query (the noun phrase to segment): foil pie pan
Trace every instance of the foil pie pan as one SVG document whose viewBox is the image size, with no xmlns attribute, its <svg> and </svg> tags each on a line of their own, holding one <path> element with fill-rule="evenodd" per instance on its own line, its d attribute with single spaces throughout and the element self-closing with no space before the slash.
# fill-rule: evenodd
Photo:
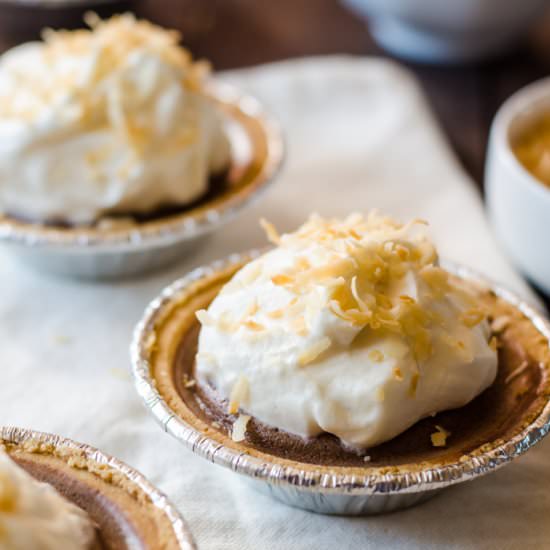
<svg viewBox="0 0 550 550">
<path fill-rule="evenodd" d="M 183 518 L 166 496 L 157 489 L 138 472 L 119 460 L 87 445 L 55 435 L 10 426 L 0 427 L 0 444 L 13 444 L 18 445 L 28 442 L 51 445 L 55 449 L 73 450 L 79 453 L 84 453 L 86 459 L 107 467 L 116 473 L 120 474 L 133 483 L 148 497 L 155 508 L 165 516 L 173 532 L 174 538 L 181 550 L 195 550 L 196 546 L 192 536 Z"/>
<path fill-rule="evenodd" d="M 246 446 L 225 445 L 209 430 L 202 430 L 181 418 L 158 390 L 158 385 L 151 372 L 151 343 L 155 337 L 156 324 L 176 305 L 191 285 L 220 271 L 245 263 L 257 255 L 257 251 L 247 254 L 235 254 L 227 259 L 196 269 L 167 287 L 147 308 L 142 319 L 136 327 L 131 348 L 132 368 L 137 391 L 162 428 L 194 452 L 212 462 L 226 467 L 246 477 L 255 488 L 289 505 L 324 514 L 357 515 L 379 514 L 411 506 L 426 500 L 444 488 L 476 478 L 496 470 L 528 450 L 550 432 L 550 395 L 546 396 L 542 410 L 512 437 L 483 445 L 456 460 L 439 465 L 419 464 L 412 468 L 398 469 L 374 467 L 366 464 L 364 468 L 318 466 L 287 461 L 265 453 L 253 455 L 246 451 Z M 535 327 L 546 342 L 550 342 L 550 323 L 535 309 L 507 290 L 491 282 L 468 268 L 443 261 L 443 266 L 452 273 L 483 288 L 491 289 L 498 297 L 518 309 Z"/>
<path fill-rule="evenodd" d="M 265 111 L 259 101 L 250 96 L 243 95 L 231 86 L 211 80 L 208 86 L 207 93 L 223 116 L 225 130 L 231 146 L 230 166 L 223 178 L 223 189 L 179 212 L 145 221 L 118 221 L 114 218 L 104 218 L 98 227 L 59 227 L 24 221 L 7 215 L 0 215 L 0 242 L 6 243 L 19 258 L 36 268 L 61 275 L 92 279 L 110 279 L 124 277 L 160 268 L 185 257 L 200 243 L 202 238 L 218 229 L 260 194 L 274 178 L 281 166 L 284 154 L 284 142 L 279 126 Z"/>
</svg>

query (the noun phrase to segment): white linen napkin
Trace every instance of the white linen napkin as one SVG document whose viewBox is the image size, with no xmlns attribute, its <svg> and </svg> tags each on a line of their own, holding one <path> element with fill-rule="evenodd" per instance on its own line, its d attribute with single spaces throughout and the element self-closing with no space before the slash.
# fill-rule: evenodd
<svg viewBox="0 0 550 550">
<path fill-rule="evenodd" d="M 138 399 L 129 374 L 128 348 L 133 327 L 148 302 L 162 287 L 195 266 L 265 242 L 256 220 L 263 215 L 283 230 L 296 228 L 312 210 L 330 216 L 376 207 L 405 221 L 418 216 L 428 219 L 443 256 L 471 265 L 529 297 L 528 289 L 496 249 L 486 223 L 478 193 L 449 150 L 438 129 L 413 77 L 398 65 L 379 59 L 335 57 L 292 61 L 224 74 L 223 78 L 258 96 L 281 122 L 287 135 L 288 159 L 280 177 L 267 194 L 206 243 L 201 252 L 162 274 L 116 283 L 86 283 L 53 278 L 18 265 L 5 250 L 0 251 L 0 422 L 57 433 L 95 445 L 135 466 L 170 496 L 183 512 L 201 549 L 440 548 L 542 548 L 550 539 L 550 464 L 544 453 L 550 453 L 550 440 L 513 464 L 485 478 L 455 487 L 419 507 L 385 516 L 365 518 L 325 517 L 287 507 L 253 491 L 233 473 L 198 458 L 160 429 Z"/>
</svg>

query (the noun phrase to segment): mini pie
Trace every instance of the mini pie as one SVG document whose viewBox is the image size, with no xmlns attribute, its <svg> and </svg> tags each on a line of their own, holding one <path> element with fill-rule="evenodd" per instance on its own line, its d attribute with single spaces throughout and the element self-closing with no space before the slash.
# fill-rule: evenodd
<svg viewBox="0 0 550 550">
<path fill-rule="evenodd" d="M 533 422 L 541 422 L 547 411 L 550 394 L 550 352 L 546 334 L 503 294 L 498 294 L 473 278 L 449 274 L 452 283 L 466 287 L 484 313 L 489 331 L 487 341 L 498 354 L 498 367 L 494 378 L 485 390 L 462 406 L 425 416 L 397 435 L 361 450 L 343 444 L 340 438 L 325 432 L 313 437 L 304 437 L 259 420 L 243 406 L 232 406 L 231 401 L 239 391 L 219 399 L 196 373 L 196 358 L 201 326 L 195 313 L 208 307 L 237 271 L 258 255 L 216 264 L 185 277 L 152 306 L 136 334 L 145 338 L 134 342 L 134 362 L 138 367 L 138 378 L 150 376 L 161 405 L 154 408 L 156 415 L 164 406 L 168 431 L 182 434 L 181 438 L 213 460 L 220 448 L 235 460 L 243 456 L 254 463 L 255 476 L 269 478 L 268 470 L 283 468 L 289 472 L 287 480 L 293 484 L 292 477 L 312 474 L 309 484 L 323 484 L 323 476 L 346 476 L 356 488 L 363 476 L 398 476 L 405 480 L 410 473 L 436 468 L 456 468 L 501 447 L 521 436 Z M 203 324 L 208 316 L 198 314 Z M 230 465 L 224 457 L 220 462 Z M 482 322 L 477 318 L 472 324 Z M 146 369 L 144 376 L 139 369 Z M 235 346 L 242 344 L 236 339 Z"/>
<path fill-rule="evenodd" d="M 60 494 L 86 512 L 96 531 L 94 540 L 88 548 L 111 550 L 137 549 L 146 550 L 174 550 L 182 548 L 192 550 L 194 545 L 177 512 L 166 502 L 166 498 L 153 488 L 138 474 L 126 466 L 92 448 L 53 436 L 12 428 L 4 428 L 1 433 L 0 442 L 10 458 L 35 478 L 52 486 Z M 32 517 L 26 527 L 33 528 Z M 2 539 L 0 532 L 0 548 Z"/>
<path fill-rule="evenodd" d="M 179 34 L 136 19 L 129 14 L 114 17 L 104 22 L 90 13 L 86 19 L 92 30 L 44 31 L 44 41 L 23 44 L 5 53 L 0 59 L 0 132 L 9 145 L 0 149 L 0 211 L 21 219 L 60 225 L 89 225 L 109 216 L 149 217 L 191 205 L 204 198 L 209 190 L 212 176 L 224 174 L 230 166 L 231 152 L 221 113 L 206 91 L 209 68 L 204 62 L 194 62 L 189 52 L 178 45 Z"/>
</svg>

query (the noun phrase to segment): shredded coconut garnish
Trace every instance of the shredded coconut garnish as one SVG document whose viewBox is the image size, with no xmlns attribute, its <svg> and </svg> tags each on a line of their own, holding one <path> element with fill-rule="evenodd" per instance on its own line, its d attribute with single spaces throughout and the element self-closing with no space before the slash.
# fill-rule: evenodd
<svg viewBox="0 0 550 550">
<path fill-rule="evenodd" d="M 243 375 L 241 375 L 233 387 L 230 395 L 228 411 L 229 414 L 236 414 L 240 407 L 242 402 L 245 401 L 248 395 L 249 388 L 249 384 L 247 378 Z"/>
<path fill-rule="evenodd" d="M 383 361 L 384 359 L 384 355 L 380 350 L 374 349 L 376 350 L 371 350 L 368 355 L 369 359 L 370 359 L 374 362 L 378 363 Z"/>
<path fill-rule="evenodd" d="M 486 313 L 482 310 L 478 308 L 472 308 L 462 313 L 460 317 L 460 321 L 468 328 L 472 328 L 482 322 L 486 317 Z"/>
<path fill-rule="evenodd" d="M 401 381 L 404 379 L 401 369 L 398 367 L 394 367 L 392 373 L 393 371 L 393 375 L 396 380 Z"/>
<path fill-rule="evenodd" d="M 248 415 L 243 415 L 241 414 L 236 420 L 233 425 L 231 437 L 234 442 L 239 442 L 245 440 L 246 432 L 247 425 L 251 417 Z"/>
<path fill-rule="evenodd" d="M 299 249 L 300 243 L 316 242 L 323 246 L 332 258 L 323 265 L 313 266 L 299 257 L 292 266 L 270 278 L 274 285 L 283 286 L 298 296 L 310 293 L 315 286 L 324 286 L 331 294 L 328 304 L 324 304 L 333 314 L 355 326 L 387 330 L 405 337 L 410 343 L 416 360 L 426 360 L 432 353 L 430 327 L 439 321 L 424 311 L 414 298 L 405 295 L 394 301 L 390 295 L 391 285 L 410 270 L 418 272 L 432 293 L 438 297 L 448 290 L 448 274 L 434 264 L 437 260 L 435 249 L 418 226 L 427 223 L 422 220 L 416 220 L 404 225 L 372 213 L 366 217 L 356 213 L 343 220 L 325 219 L 314 215 L 294 233 L 279 236 L 271 225 L 264 221 L 262 225 L 270 235 L 277 235 L 277 241 L 280 247 L 290 246 Z"/>
<path fill-rule="evenodd" d="M 186 374 L 184 374 L 183 379 L 184 387 L 188 389 L 193 388 L 196 384 L 196 380 L 192 379 Z"/>
<path fill-rule="evenodd" d="M 511 320 L 509 316 L 503 315 L 498 317 L 497 317 L 492 321 L 491 326 L 491 330 L 496 333 L 499 333 L 506 329 L 508 325 L 509 325 Z"/>
<path fill-rule="evenodd" d="M 431 442 L 434 447 L 445 447 L 448 438 L 452 434 L 441 426 L 437 425 L 435 427 L 437 431 L 431 434 L 430 439 L 431 437 Z"/>
<path fill-rule="evenodd" d="M 263 218 L 261 218 L 260 221 L 261 226 L 264 230 L 269 241 L 273 244 L 278 245 L 280 242 L 280 237 L 274 225 Z"/>
<path fill-rule="evenodd" d="M 529 365 L 528 361 L 524 360 L 521 364 L 508 375 L 505 380 L 505 384 L 507 384 L 522 374 L 528 369 Z"/>
<path fill-rule="evenodd" d="M 109 126 L 138 152 L 148 143 L 156 130 L 140 108 L 135 112 L 130 109 L 121 110 L 115 105 L 116 95 L 125 94 L 132 92 L 129 78 L 125 90 L 120 90 L 109 85 L 111 76 L 119 72 L 123 73 L 137 54 L 145 52 L 149 56 L 158 60 L 181 81 L 182 86 L 194 91 L 201 91 L 210 70 L 206 62 L 194 62 L 189 51 L 180 46 L 181 35 L 176 31 L 170 31 L 143 20 L 138 20 L 128 13 L 102 21 L 96 14 L 86 14 L 85 21 L 90 28 L 72 31 L 47 29 L 42 33 L 41 55 L 42 63 L 46 69 L 41 77 L 18 73 L 16 66 L 12 71 L 13 77 L 23 81 L 29 101 L 22 102 L 6 92 L 0 94 L 0 117 L 35 121 L 62 94 L 71 98 L 71 112 L 77 116 L 79 124 L 91 131 Z M 173 138 L 175 142 L 191 141 L 196 137 L 188 126 Z M 103 152 L 99 150 L 89 156 L 88 161 L 92 167 L 98 163 Z M 75 62 L 79 57 L 83 59 L 82 63 Z M 90 68 L 84 71 L 82 66 Z"/>
<path fill-rule="evenodd" d="M 420 373 L 414 373 L 411 378 L 410 384 L 409 387 L 409 395 L 413 398 L 416 394 L 418 384 L 420 375 L 418 374 Z"/>
<path fill-rule="evenodd" d="M 332 342 L 329 337 L 324 337 L 319 341 L 314 344 L 301 353 L 298 359 L 299 364 L 303 366 L 308 364 L 314 361 L 324 352 L 330 348 Z"/>
</svg>

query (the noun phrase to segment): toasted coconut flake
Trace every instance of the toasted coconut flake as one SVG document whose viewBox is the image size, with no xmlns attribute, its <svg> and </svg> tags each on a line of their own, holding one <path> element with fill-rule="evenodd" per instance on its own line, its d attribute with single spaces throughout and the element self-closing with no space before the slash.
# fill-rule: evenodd
<svg viewBox="0 0 550 550">
<path fill-rule="evenodd" d="M 394 249 L 401 261 L 406 261 L 408 260 L 410 256 L 410 252 L 408 248 L 400 244 L 397 244 Z"/>
<path fill-rule="evenodd" d="M 253 299 L 253 300 L 246 309 L 243 316 L 246 318 L 254 315 L 258 312 L 259 308 L 258 302 L 256 298 Z"/>
<path fill-rule="evenodd" d="M 489 347 L 495 352 L 498 350 L 499 344 L 497 337 L 493 335 L 490 339 L 488 343 Z"/>
<path fill-rule="evenodd" d="M 478 308 L 472 308 L 460 314 L 460 320 L 467 328 L 472 328 L 484 321 L 486 317 L 486 313 L 482 309 Z"/>
<path fill-rule="evenodd" d="M 416 395 L 420 374 L 417 372 L 412 375 L 410 382 L 409 389 L 409 394 L 412 398 Z"/>
<path fill-rule="evenodd" d="M 308 329 L 306 323 L 305 317 L 303 316 L 299 316 L 292 320 L 291 325 L 291 329 L 297 334 L 301 336 L 306 336 L 308 333 Z"/>
<path fill-rule="evenodd" d="M 399 298 L 400 301 L 406 304 L 412 304 L 410 305 L 416 304 L 416 300 L 410 296 L 406 295 L 400 295 Z"/>
<path fill-rule="evenodd" d="M 507 328 L 511 321 L 510 317 L 506 315 L 502 315 L 498 317 L 497 317 L 492 321 L 491 326 L 491 330 L 495 333 L 499 333 L 503 331 Z"/>
<path fill-rule="evenodd" d="M 245 415 L 241 414 L 236 420 L 233 424 L 231 437 L 234 442 L 239 442 L 245 440 L 247 425 L 251 418 L 249 415 Z"/>
<path fill-rule="evenodd" d="M 441 292 L 445 292 L 448 288 L 448 273 L 441 268 L 431 265 L 427 265 L 421 269 L 419 273 L 422 278 L 428 285 L 433 291 Z"/>
<path fill-rule="evenodd" d="M 452 434 L 441 426 L 437 425 L 435 427 L 437 431 L 431 434 L 430 439 L 431 437 L 431 442 L 434 447 L 445 447 L 447 442 L 448 437 Z"/>
<path fill-rule="evenodd" d="M 280 243 L 280 236 L 276 229 L 274 225 L 263 218 L 261 218 L 259 223 L 262 228 L 265 232 L 268 239 L 272 244 L 279 245 Z"/>
<path fill-rule="evenodd" d="M 398 367 L 394 367 L 392 373 L 393 371 L 393 375 L 396 380 L 401 381 L 404 379 L 401 369 Z"/>
<path fill-rule="evenodd" d="M 242 402 L 246 400 L 248 396 L 249 389 L 249 385 L 248 380 L 244 375 L 241 375 L 236 382 L 233 387 L 231 392 L 228 410 L 229 414 L 233 414 L 237 413 Z"/>
<path fill-rule="evenodd" d="M 244 321 L 241 324 L 248 329 L 255 332 L 260 332 L 265 330 L 265 326 L 253 320 L 249 319 Z"/>
<path fill-rule="evenodd" d="M 195 312 L 195 315 L 199 322 L 204 326 L 212 326 L 216 325 L 216 321 L 215 320 L 205 309 L 202 309 Z"/>
<path fill-rule="evenodd" d="M 357 276 L 353 276 L 351 282 L 351 291 L 353 296 L 356 301 L 360 311 L 367 311 L 368 307 L 364 300 L 360 297 L 357 286 Z"/>
<path fill-rule="evenodd" d="M 311 265 L 307 258 L 303 257 L 297 257 L 295 266 L 296 264 L 297 269 L 302 270 L 307 270 L 311 268 Z"/>
<path fill-rule="evenodd" d="M 509 383 L 515 379 L 528 369 L 529 365 L 528 361 L 524 360 L 521 364 L 508 375 L 505 380 L 505 384 Z"/>
<path fill-rule="evenodd" d="M 380 350 L 376 349 L 372 350 L 368 353 L 368 358 L 374 362 L 379 363 L 383 361 L 384 359 L 384 355 Z"/>
<path fill-rule="evenodd" d="M 185 388 L 189 389 L 194 387 L 196 384 L 196 380 L 192 379 L 186 374 L 184 374 L 183 379 L 183 383 Z"/>
<path fill-rule="evenodd" d="M 276 309 L 278 310 L 273 310 L 267 313 L 266 315 L 270 318 L 275 319 L 282 318 L 284 315 L 284 310 L 282 309 Z"/>
<path fill-rule="evenodd" d="M 288 285 L 293 283 L 294 282 L 294 278 L 284 274 L 277 274 L 271 278 L 271 280 L 275 285 L 280 286 Z"/>
<path fill-rule="evenodd" d="M 299 364 L 302 366 L 306 365 L 314 361 L 324 352 L 329 349 L 332 343 L 329 337 L 325 337 L 320 340 L 305 350 L 299 355 L 298 360 Z"/>
</svg>

